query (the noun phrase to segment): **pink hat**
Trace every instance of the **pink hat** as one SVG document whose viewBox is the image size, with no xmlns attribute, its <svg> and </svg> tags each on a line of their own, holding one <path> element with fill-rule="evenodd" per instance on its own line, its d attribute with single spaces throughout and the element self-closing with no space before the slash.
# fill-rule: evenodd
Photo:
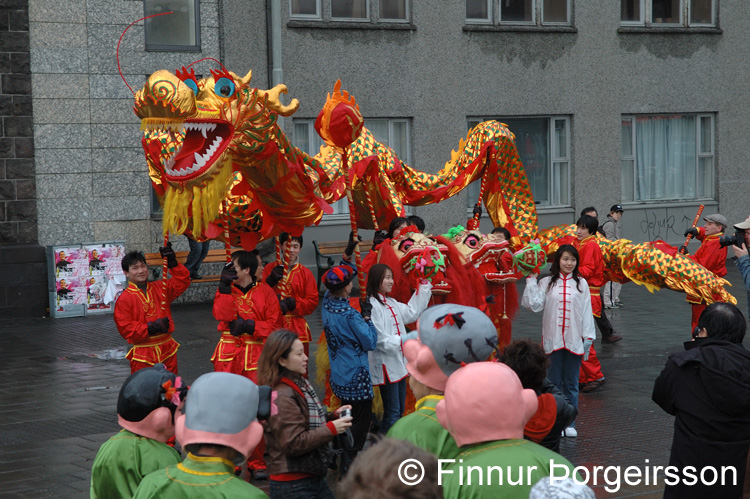
<svg viewBox="0 0 750 499">
<path fill-rule="evenodd" d="M 482 442 L 523 438 L 524 426 L 537 410 L 538 404 L 536 393 L 530 389 L 523 389 L 520 380 L 513 370 L 504 364 L 496 362 L 479 362 L 464 366 L 449 377 L 447 384 L 444 399 L 437 403 L 436 412 L 439 421 L 451 434 L 459 447 Z"/>
<path fill-rule="evenodd" d="M 407 361 L 407 370 L 419 382 L 435 390 L 444 391 L 449 376 L 463 365 L 473 362 L 486 361 L 497 346 L 497 335 L 495 327 L 490 318 L 483 312 L 473 307 L 454 304 L 444 304 L 431 307 L 424 311 L 418 321 L 419 339 L 410 339 L 403 344 L 403 351 Z"/>
</svg>

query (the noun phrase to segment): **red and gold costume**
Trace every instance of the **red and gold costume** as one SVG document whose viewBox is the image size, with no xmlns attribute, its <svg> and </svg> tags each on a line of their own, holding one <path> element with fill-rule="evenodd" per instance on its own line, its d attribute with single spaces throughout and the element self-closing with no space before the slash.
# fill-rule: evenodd
<svg viewBox="0 0 750 499">
<path fill-rule="evenodd" d="M 712 272 L 719 277 L 724 277 L 727 273 L 726 267 L 727 247 L 721 248 L 719 240 L 723 233 L 719 233 L 708 236 L 705 235 L 705 229 L 699 226 L 697 239 L 703 242 L 700 247 L 690 258 Z M 692 306 L 691 330 L 694 330 L 698 323 L 699 317 L 708 304 L 704 299 L 698 299 L 697 301 L 688 296 L 687 300 Z"/>
<path fill-rule="evenodd" d="M 602 304 L 600 293 L 600 288 L 604 282 L 604 262 L 601 250 L 597 241 L 596 235 L 591 235 L 581 240 L 573 240 L 572 245 L 579 251 L 579 273 L 581 277 L 585 278 L 589 286 L 592 305 L 592 312 L 595 317 L 600 317 Z M 579 379 L 579 383 L 584 384 L 591 381 L 597 381 L 604 377 L 592 342 L 589 352 L 588 360 L 582 360 Z"/>
<path fill-rule="evenodd" d="M 214 301 L 213 310 L 214 317 L 219 321 L 218 329 L 222 334 L 211 359 L 217 372 L 229 372 L 244 376 L 256 383 L 257 375 L 257 365 L 265 340 L 270 334 L 281 326 L 281 312 L 277 297 L 271 288 L 266 283 L 257 283 L 245 291 L 234 285 L 231 294 L 223 294 L 217 290 Z M 255 320 L 255 330 L 252 334 L 230 335 L 228 323 L 238 318 Z"/>
<path fill-rule="evenodd" d="M 288 291 L 284 297 L 293 297 L 297 303 L 295 309 L 284 315 L 282 319 L 282 326 L 296 333 L 304 346 L 305 354 L 309 356 L 309 343 L 311 339 L 311 331 L 305 317 L 310 314 L 317 308 L 319 301 L 317 282 L 309 268 L 297 263 L 290 268 L 286 283 Z M 264 266 L 263 281 L 270 275 L 273 269 L 278 265 L 275 261 Z M 276 293 L 280 292 L 281 281 L 273 289 Z"/>
<path fill-rule="evenodd" d="M 180 296 L 190 285 L 189 271 L 181 264 L 169 270 L 171 276 L 167 282 L 166 308 L 162 314 L 161 305 L 163 294 L 163 286 L 161 281 L 148 282 L 145 293 L 133 283 L 129 283 L 116 302 L 114 312 L 114 320 L 121 336 L 133 346 L 126 356 L 131 366 L 131 373 L 158 363 L 163 363 L 170 372 L 177 374 L 177 364 L 176 353 L 179 345 L 172 337 L 174 329 L 170 306 L 173 300 Z M 148 324 L 162 317 L 169 317 L 170 329 L 168 333 L 150 336 L 148 332 Z"/>
</svg>

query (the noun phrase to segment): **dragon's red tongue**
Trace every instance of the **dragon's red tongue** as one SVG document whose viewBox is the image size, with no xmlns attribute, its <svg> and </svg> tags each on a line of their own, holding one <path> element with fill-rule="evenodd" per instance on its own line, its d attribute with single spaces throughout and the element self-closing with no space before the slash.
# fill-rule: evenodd
<svg viewBox="0 0 750 499">
<path fill-rule="evenodd" d="M 195 151 L 196 152 L 203 151 L 204 149 L 205 140 L 200 133 L 188 133 L 185 137 L 180 151 L 174 160 L 178 162 L 182 159 L 188 156 L 191 158 L 191 166 Z"/>
</svg>

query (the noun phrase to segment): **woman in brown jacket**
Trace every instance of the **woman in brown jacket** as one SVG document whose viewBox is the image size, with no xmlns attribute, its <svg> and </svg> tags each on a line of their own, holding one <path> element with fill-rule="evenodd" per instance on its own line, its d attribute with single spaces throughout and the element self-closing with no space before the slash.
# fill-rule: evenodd
<svg viewBox="0 0 750 499">
<path fill-rule="evenodd" d="M 271 334 L 267 339 L 259 360 L 258 373 L 258 383 L 271 386 L 275 392 L 274 404 L 278 408 L 264 424 L 266 448 L 265 456 L 270 476 L 270 497 L 287 499 L 300 498 L 334 499 L 334 495 L 325 480 L 331 455 L 328 445 L 336 435 L 344 433 L 351 425 L 352 417 L 340 417 L 341 410 L 352 408 L 344 405 L 334 413 L 327 412 L 308 380 L 303 376 L 307 374 L 307 360 L 302 343 L 296 334 L 288 330 L 280 329 Z"/>
</svg>

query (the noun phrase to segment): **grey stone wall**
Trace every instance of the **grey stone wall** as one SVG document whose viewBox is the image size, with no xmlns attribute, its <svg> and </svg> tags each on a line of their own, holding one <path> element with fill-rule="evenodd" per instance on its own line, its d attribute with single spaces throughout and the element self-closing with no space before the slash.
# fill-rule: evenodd
<svg viewBox="0 0 750 499">
<path fill-rule="evenodd" d="M 0 233 L 0 244 L 33 243 L 37 242 L 36 197 L 33 133 L 32 128 L 32 109 L 29 41 L 28 0 L 7 0 L 0 7 Z"/>
<path fill-rule="evenodd" d="M 128 25 L 145 16 L 143 2 L 138 0 L 29 0 L 29 20 L 35 145 L 37 157 L 37 200 L 40 244 L 47 245 L 96 241 L 125 240 L 128 249 L 154 250 L 161 239 L 160 220 L 151 220 L 150 186 L 145 159 L 140 143 L 139 121 L 132 110 L 134 95 L 120 76 L 117 63 L 118 40 Z M 157 52 L 145 50 L 144 22 L 140 21 L 128 29 L 122 39 L 119 56 L 123 77 L 134 92 L 140 88 L 148 75 L 159 69 L 175 70 L 205 57 L 221 60 L 219 36 L 219 3 L 214 0 L 202 0 L 200 4 L 201 52 Z M 206 74 L 217 64 L 203 61 L 193 66 L 197 74 Z M 185 242 L 180 242 L 177 249 L 187 249 Z"/>
</svg>

